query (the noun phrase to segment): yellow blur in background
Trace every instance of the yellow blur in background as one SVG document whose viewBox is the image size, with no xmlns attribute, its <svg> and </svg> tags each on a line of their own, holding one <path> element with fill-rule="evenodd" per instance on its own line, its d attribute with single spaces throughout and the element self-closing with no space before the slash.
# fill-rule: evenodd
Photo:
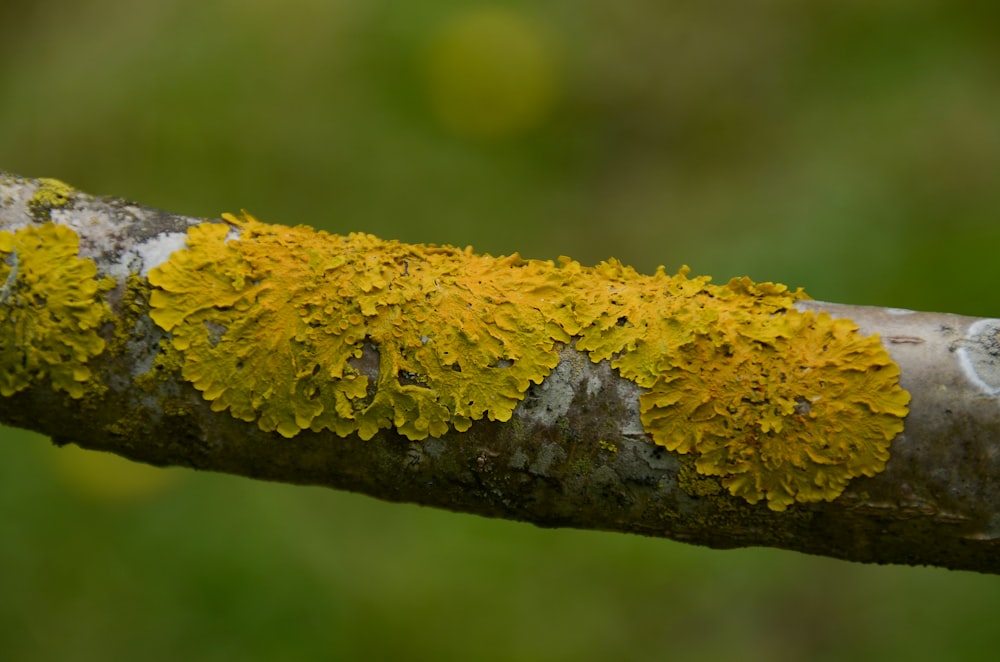
<svg viewBox="0 0 1000 662">
<path fill-rule="evenodd" d="M 559 85 L 554 38 L 541 24 L 526 14 L 500 7 L 484 7 L 451 17 L 431 36 L 423 64 L 429 99 L 435 113 L 446 126 L 457 133 L 479 138 L 498 138 L 520 134 L 533 128 L 543 121 L 556 98 Z"/>
</svg>

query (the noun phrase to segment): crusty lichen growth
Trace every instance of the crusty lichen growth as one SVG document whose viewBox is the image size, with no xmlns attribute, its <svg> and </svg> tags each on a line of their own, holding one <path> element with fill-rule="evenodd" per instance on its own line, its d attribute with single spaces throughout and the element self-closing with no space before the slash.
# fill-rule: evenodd
<svg viewBox="0 0 1000 662">
<path fill-rule="evenodd" d="M 686 270 L 672 277 L 659 270 L 652 276 L 643 276 L 613 261 L 598 265 L 587 280 L 599 284 L 575 291 L 577 309 L 585 312 L 576 347 L 589 352 L 593 360 L 609 359 L 622 376 L 647 389 L 640 397 L 641 420 L 655 442 L 675 452 L 697 454 L 696 467 L 701 474 L 719 476 L 729 492 L 754 504 L 764 498 L 771 509 L 781 511 L 794 502 L 812 502 L 836 498 L 853 477 L 874 475 L 884 469 L 890 442 L 902 429 L 910 395 L 899 386 L 899 370 L 877 338 L 861 336 L 852 322 L 795 310 L 793 303 L 806 295 L 774 283 L 755 284 L 747 278 L 734 279 L 724 286 L 713 285 L 707 277 L 686 278 Z"/>
<path fill-rule="evenodd" d="M 72 195 L 76 192 L 74 188 L 62 181 L 50 178 L 41 178 L 36 181 L 40 185 L 27 204 L 28 211 L 37 222 L 50 221 L 52 210 L 66 205 L 70 200 Z"/>
<path fill-rule="evenodd" d="M 97 268 L 93 260 L 78 258 L 79 238 L 70 228 L 47 223 L 40 226 L 30 226 L 14 232 L 0 232 L 0 373 L 0 396 L 9 396 L 40 380 L 47 379 L 54 390 L 63 391 L 75 399 L 84 396 L 84 385 L 92 376 L 86 362 L 103 351 L 105 344 L 97 330 L 109 317 L 110 312 L 102 294 L 113 286 L 113 279 L 97 277 Z"/>
<path fill-rule="evenodd" d="M 754 503 L 765 497 L 770 508 L 781 511 L 794 502 L 812 502 L 836 498 L 854 476 L 872 476 L 883 470 L 889 455 L 889 443 L 902 430 L 910 395 L 898 386 L 899 370 L 876 337 L 862 337 L 854 323 L 820 314 L 789 311 L 779 317 L 753 315 L 737 324 L 711 326 L 697 341 L 684 346 L 660 365 L 661 373 L 649 391 L 640 396 L 641 418 L 657 443 L 677 452 L 697 454 L 696 467 L 701 474 L 719 476 L 729 492 Z"/>
<path fill-rule="evenodd" d="M 722 286 L 681 273 L 642 275 L 614 260 L 589 268 L 563 257 L 558 265 L 514 256 L 495 258 L 449 247 L 403 244 L 362 234 L 340 236 L 224 215 L 225 224 L 203 224 L 189 230 L 188 245 L 150 273 L 152 319 L 172 336 L 172 346 L 183 355 L 182 373 L 219 410 L 290 437 L 307 428 L 370 438 L 380 429 L 393 428 L 412 440 L 466 430 L 477 419 L 507 421 L 531 383 L 540 383 L 558 362 L 558 346 L 572 340 L 596 362 L 608 359 L 620 374 L 644 388 L 640 404 L 642 422 L 654 442 L 681 454 L 693 454 L 700 474 L 717 477 L 730 493 L 780 511 L 792 503 L 834 499 L 854 476 L 873 475 L 884 468 L 890 442 L 901 430 L 910 396 L 898 386 L 899 371 L 877 338 L 862 336 L 851 322 L 795 310 L 794 303 L 806 295 L 780 285 L 736 279 Z"/>
<path fill-rule="evenodd" d="M 182 373 L 211 401 L 213 408 L 289 437 L 306 428 L 371 437 L 380 429 L 392 427 L 413 440 L 442 435 L 450 429 L 465 430 L 478 418 L 506 421 L 531 382 L 540 382 L 558 362 L 551 326 L 539 312 L 522 312 L 544 294 L 545 279 L 557 280 L 535 264 L 514 257 L 497 260 L 448 247 L 411 246 L 362 234 L 335 236 L 305 228 L 265 225 L 249 217 L 226 216 L 227 224 L 206 224 L 190 229 L 187 248 L 150 273 L 152 318 L 173 336 L 173 345 L 186 354 Z M 513 287 L 518 274 L 537 276 L 536 292 Z"/>
</svg>

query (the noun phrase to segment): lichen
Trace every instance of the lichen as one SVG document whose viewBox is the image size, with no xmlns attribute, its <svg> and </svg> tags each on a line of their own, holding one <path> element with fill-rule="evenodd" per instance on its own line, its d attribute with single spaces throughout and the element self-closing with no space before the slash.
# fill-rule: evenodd
<svg viewBox="0 0 1000 662">
<path fill-rule="evenodd" d="M 148 302 L 150 286 L 147 280 L 141 277 L 138 272 L 132 271 L 125 277 L 125 287 L 119 305 L 117 306 L 118 312 L 113 335 L 110 341 L 109 349 L 112 354 L 118 355 L 124 352 L 128 343 L 133 340 L 138 324 L 139 326 L 148 310 Z"/>
<path fill-rule="evenodd" d="M 307 428 L 371 438 L 379 429 L 394 427 L 413 441 L 467 428 L 477 419 L 507 421 L 531 382 L 539 383 L 558 362 L 553 331 L 540 312 L 530 310 L 543 296 L 547 273 L 543 266 L 513 257 L 495 259 L 448 247 L 411 246 L 362 234 L 335 236 L 306 228 L 265 225 L 250 217 L 225 216 L 226 224 L 204 224 L 190 229 L 187 248 L 150 272 L 152 319 L 173 336 L 172 345 L 186 354 L 182 373 L 219 410 L 290 437 Z M 514 287 L 517 274 L 539 278 L 537 293 Z"/>
<path fill-rule="evenodd" d="M 290 437 L 305 429 L 371 438 L 378 430 L 392 428 L 413 441 L 468 429 L 475 419 L 507 421 L 531 383 L 540 383 L 559 361 L 558 347 L 571 341 L 595 362 L 608 360 L 621 376 L 641 386 L 640 419 L 653 442 L 692 458 L 697 471 L 752 504 L 764 500 L 771 509 L 836 498 L 854 476 L 872 476 L 884 468 L 891 440 L 901 431 L 910 396 L 898 385 L 899 371 L 876 336 L 863 336 L 852 322 L 794 309 L 805 294 L 777 284 L 735 279 L 721 286 L 687 273 L 642 275 L 612 259 L 589 269 L 565 257 L 557 264 L 512 256 L 496 258 L 450 247 L 402 244 L 363 234 L 336 236 L 306 228 L 265 225 L 248 216 L 223 215 L 225 222 L 191 227 L 186 247 L 149 273 L 151 318 L 171 335 L 172 348 L 183 355 L 182 373 L 217 409 Z"/>
<path fill-rule="evenodd" d="M 853 322 L 813 313 L 789 311 L 779 317 L 759 317 L 734 325 L 717 325 L 694 342 L 677 349 L 670 359 L 660 362 L 660 374 L 648 392 L 640 396 L 641 419 L 655 442 L 677 452 L 697 454 L 696 467 L 703 474 L 719 476 L 728 491 L 753 503 L 765 498 L 770 509 L 781 511 L 794 502 L 814 502 L 836 498 L 854 476 L 872 476 L 884 469 L 892 439 L 902 430 L 910 395 L 898 386 L 899 370 L 875 336 L 862 336 Z"/>
<path fill-rule="evenodd" d="M 677 484 L 687 494 L 698 497 L 715 497 L 724 491 L 718 477 L 699 472 L 693 458 L 682 458 L 677 472 Z"/>
<path fill-rule="evenodd" d="M 618 453 L 619 449 L 617 445 L 612 442 L 605 440 L 599 440 L 598 445 L 601 450 L 606 451 L 610 453 Z"/>
<path fill-rule="evenodd" d="M 33 219 L 37 222 L 50 221 L 52 209 L 63 207 L 68 203 L 75 191 L 73 187 L 59 180 L 50 178 L 41 178 L 37 180 L 39 187 L 27 203 L 27 208 Z"/>
<path fill-rule="evenodd" d="M 84 385 L 92 377 L 87 362 L 102 352 L 106 344 L 97 331 L 111 314 L 102 294 L 113 286 L 113 279 L 97 277 L 97 268 L 93 260 L 78 258 L 79 238 L 71 229 L 48 223 L 40 226 L 30 226 L 14 232 L 0 232 L 0 338 L 0 395 L 9 396 L 40 380 L 47 379 L 54 390 L 66 392 L 75 399 L 84 396 Z"/>
<path fill-rule="evenodd" d="M 863 336 L 852 322 L 795 310 L 793 303 L 806 295 L 774 283 L 754 283 L 745 277 L 717 287 L 706 277 L 688 278 L 686 268 L 673 277 L 661 270 L 646 277 L 612 260 L 595 267 L 601 286 L 578 290 L 577 316 L 582 320 L 576 348 L 589 352 L 593 361 L 608 359 L 621 375 L 648 390 L 639 395 L 642 424 L 655 443 L 682 454 L 694 453 L 699 473 L 720 477 L 725 488 L 753 504 L 765 498 L 770 509 L 781 511 L 794 502 L 814 502 L 836 498 L 854 476 L 872 476 L 884 469 L 890 442 L 902 429 L 910 395 L 899 386 L 899 370 L 876 336 Z"/>
</svg>

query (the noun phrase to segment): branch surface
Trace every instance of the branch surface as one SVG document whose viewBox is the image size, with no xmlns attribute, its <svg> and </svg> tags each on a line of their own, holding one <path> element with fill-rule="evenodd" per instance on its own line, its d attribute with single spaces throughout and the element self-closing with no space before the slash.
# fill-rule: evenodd
<svg viewBox="0 0 1000 662">
<path fill-rule="evenodd" d="M 382 291 L 370 313 L 355 291 L 325 308 L 361 306 L 336 334 L 349 337 L 352 323 L 363 329 L 355 344 L 314 340 L 332 333 L 303 312 L 316 302 L 296 289 L 302 277 L 262 269 L 269 255 L 231 252 L 278 241 L 318 274 L 334 273 L 346 252 L 369 257 L 376 248 L 329 250 L 292 228 L 275 232 L 245 219 L 205 220 L 170 214 L 123 200 L 89 196 L 57 181 L 0 174 L 0 422 L 49 434 L 56 444 L 72 443 L 160 466 L 177 465 L 284 482 L 325 486 L 454 510 L 535 523 L 637 533 L 715 547 L 770 546 L 863 562 L 921 564 L 1000 573 L 1000 320 L 815 302 L 783 290 L 738 283 L 719 287 L 682 276 L 643 277 L 642 286 L 677 292 L 659 299 L 649 296 L 583 302 L 594 283 L 636 283 L 621 265 L 592 269 L 507 258 L 490 309 L 464 298 L 458 310 L 491 311 L 487 330 L 458 357 L 443 358 L 447 329 L 407 319 L 411 300 L 388 306 L 384 298 L 429 269 L 432 290 L 466 291 L 450 260 L 462 260 L 463 277 L 497 267 L 465 252 L 442 249 L 444 264 L 404 245 L 392 244 L 394 271 L 377 283 L 368 268 L 353 278 L 360 292 Z M 251 320 L 270 357 L 291 356 L 288 380 L 279 374 L 242 392 L 233 376 L 254 374 L 256 357 L 231 340 L 242 320 Z M 705 344 L 697 339 L 715 339 L 709 361 L 722 385 L 687 409 L 685 396 Z M 824 420 L 828 396 L 782 397 L 784 382 L 840 389 L 842 408 Z M 652 338 L 666 337 L 669 322 L 684 317 L 701 329 L 654 352 Z M 814 446 L 771 457 L 800 428 L 826 430 Z M 293 311 L 280 305 L 258 318 L 247 312 L 276 293 L 305 302 Z M 754 376 L 720 367 L 768 365 L 770 351 L 791 367 Z M 230 299 L 200 305 L 190 292 L 221 287 Z M 847 358 L 811 363 L 843 340 Z M 531 309 L 540 326 L 500 312 Z M 721 322 L 706 324 L 698 312 L 747 301 L 712 313 Z M 725 384 L 754 384 L 734 401 Z M 823 341 L 794 361 L 807 336 Z M 508 276 L 545 281 L 529 291 Z M 444 316 L 456 299 L 446 293 L 437 308 Z M 197 253 L 214 240 L 226 253 Z M 735 451 L 726 434 L 752 442 Z M 407 346 L 408 323 L 422 332 Z M 311 352 L 308 362 L 291 349 L 301 345 Z M 518 343 L 533 337 L 530 352 Z M 844 426 L 856 414 L 859 428 Z"/>
</svg>

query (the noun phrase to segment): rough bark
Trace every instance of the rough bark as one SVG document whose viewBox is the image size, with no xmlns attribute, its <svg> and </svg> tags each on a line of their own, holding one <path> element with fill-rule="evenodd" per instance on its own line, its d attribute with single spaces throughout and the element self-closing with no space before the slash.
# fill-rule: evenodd
<svg viewBox="0 0 1000 662">
<path fill-rule="evenodd" d="M 921 564 L 999 573 L 1000 565 L 1000 320 L 805 301 L 795 305 L 851 319 L 867 334 L 877 333 L 902 371 L 901 385 L 913 395 L 904 431 L 892 441 L 890 459 L 881 474 L 853 479 L 841 496 L 830 502 L 796 504 L 781 513 L 731 496 L 695 473 L 689 460 L 652 443 L 639 418 L 639 387 L 618 375 L 607 362 L 594 363 L 570 344 L 561 349 L 559 366 L 540 384 L 531 387 L 509 422 L 476 421 L 468 431 L 413 441 L 385 429 L 369 440 L 306 430 L 289 439 L 218 411 L 171 365 L 154 361 L 165 333 L 149 320 L 147 299 L 127 294 L 127 278 L 142 278 L 151 266 L 183 244 L 182 233 L 201 220 L 148 209 L 124 200 L 92 197 L 45 182 L 0 173 L 0 232 L 49 222 L 72 227 L 81 236 L 80 255 L 96 262 L 99 272 L 116 279 L 107 299 L 119 324 L 105 324 L 106 350 L 87 364 L 103 388 L 76 399 L 41 382 L 0 399 L 0 422 L 45 433 L 58 445 L 72 443 L 160 466 L 177 465 L 290 483 L 320 485 L 368 494 L 385 500 L 409 502 L 554 527 L 564 526 L 636 533 L 715 547 L 769 546 L 863 562 Z M 147 366 L 142 386 L 135 384 L 136 366 Z"/>
</svg>

